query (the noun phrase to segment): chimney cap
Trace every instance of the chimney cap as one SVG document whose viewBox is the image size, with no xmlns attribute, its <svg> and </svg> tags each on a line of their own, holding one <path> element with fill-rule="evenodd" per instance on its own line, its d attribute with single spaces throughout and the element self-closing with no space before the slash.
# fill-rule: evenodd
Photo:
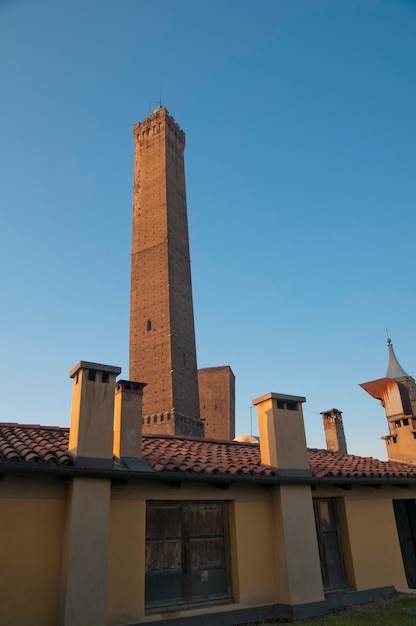
<svg viewBox="0 0 416 626">
<path fill-rule="evenodd" d="M 306 402 L 306 397 L 269 392 L 269 393 L 263 395 L 253 400 L 251 404 L 256 405 L 267 400 L 275 400 L 294 402 L 301 403 Z"/>
<path fill-rule="evenodd" d="M 134 381 L 118 379 L 116 386 L 116 390 L 126 389 L 128 390 L 130 389 L 135 391 L 139 390 L 143 390 L 144 387 L 147 386 L 147 383 L 143 382 Z"/>
<path fill-rule="evenodd" d="M 113 366 L 91 362 L 81 361 L 73 367 L 70 372 L 69 375 L 70 378 L 74 378 L 74 377 L 81 369 L 85 369 L 98 371 L 111 373 L 117 376 L 117 375 L 121 373 L 121 367 Z"/>
</svg>

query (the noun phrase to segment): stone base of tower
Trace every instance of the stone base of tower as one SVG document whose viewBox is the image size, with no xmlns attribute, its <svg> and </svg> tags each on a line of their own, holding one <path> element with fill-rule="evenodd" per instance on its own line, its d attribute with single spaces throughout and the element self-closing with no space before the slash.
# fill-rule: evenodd
<svg viewBox="0 0 416 626">
<path fill-rule="evenodd" d="M 189 417 L 181 414 L 174 409 L 168 412 L 164 412 L 152 415 L 143 416 L 143 433 L 156 435 L 159 434 L 166 434 L 178 436 L 193 436 L 203 438 L 205 434 L 204 429 L 204 423 L 199 419 Z"/>
</svg>

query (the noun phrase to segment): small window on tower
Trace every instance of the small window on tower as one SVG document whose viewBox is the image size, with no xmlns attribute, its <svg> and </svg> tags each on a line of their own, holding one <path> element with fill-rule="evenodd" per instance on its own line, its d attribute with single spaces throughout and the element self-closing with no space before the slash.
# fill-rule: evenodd
<svg viewBox="0 0 416 626">
<path fill-rule="evenodd" d="M 183 356 L 183 363 L 184 367 L 186 367 L 187 363 L 186 353 L 184 351 Z"/>
<path fill-rule="evenodd" d="M 147 331 L 150 331 L 152 326 L 151 320 L 149 320 L 151 319 L 147 320 Z"/>
</svg>

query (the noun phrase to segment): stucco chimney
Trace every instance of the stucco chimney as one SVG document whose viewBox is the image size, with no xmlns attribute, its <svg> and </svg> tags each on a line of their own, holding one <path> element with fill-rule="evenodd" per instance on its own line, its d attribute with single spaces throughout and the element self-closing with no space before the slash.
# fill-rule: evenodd
<svg viewBox="0 0 416 626">
<path fill-rule="evenodd" d="M 114 455 L 120 458 L 140 458 L 142 455 L 141 445 L 142 435 L 142 405 L 143 389 L 147 383 L 119 380 L 116 385 L 115 402 L 114 441 L 113 449 Z"/>
<path fill-rule="evenodd" d="M 71 371 L 69 375 L 74 381 L 73 390 L 69 444 L 69 450 L 76 460 L 76 464 L 86 467 L 111 467 L 113 456 L 114 389 L 116 376 L 121 372 L 122 368 L 83 361 L 80 361 Z"/>
<path fill-rule="evenodd" d="M 273 393 L 269 393 L 256 399 L 252 403 L 257 407 L 259 427 L 261 460 L 263 464 L 278 468 L 282 472 L 295 470 L 299 473 L 310 475 L 310 471 L 304 426 L 302 407 L 302 403 L 306 401 L 305 397 L 295 396 Z"/>
<path fill-rule="evenodd" d="M 342 418 L 342 412 L 337 409 L 333 408 L 329 410 L 321 413 L 323 420 L 327 449 L 344 454 L 348 454 Z"/>
<path fill-rule="evenodd" d="M 274 552 L 279 581 L 276 600 L 282 606 L 306 605 L 312 603 L 324 601 L 320 563 L 311 487 L 307 482 L 312 474 L 309 465 L 303 419 L 302 407 L 305 397 L 269 393 L 252 401 L 257 406 L 259 426 L 261 463 L 277 468 L 280 477 L 306 479 L 303 484 L 284 483 L 270 490 L 270 497 L 272 508 L 272 525 L 275 541 L 270 543 L 270 550 Z"/>
</svg>

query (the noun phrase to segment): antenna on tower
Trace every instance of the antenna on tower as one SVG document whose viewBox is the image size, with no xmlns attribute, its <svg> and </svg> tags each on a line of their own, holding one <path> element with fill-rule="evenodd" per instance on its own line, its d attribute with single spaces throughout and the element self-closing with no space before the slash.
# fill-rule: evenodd
<svg viewBox="0 0 416 626">
<path fill-rule="evenodd" d="M 160 85 L 160 93 L 159 104 L 161 108 L 162 106 L 162 85 Z"/>
<path fill-rule="evenodd" d="M 388 343 L 391 343 L 391 339 L 389 337 L 389 333 L 387 328 L 385 329 L 386 331 L 387 339 Z"/>
</svg>

